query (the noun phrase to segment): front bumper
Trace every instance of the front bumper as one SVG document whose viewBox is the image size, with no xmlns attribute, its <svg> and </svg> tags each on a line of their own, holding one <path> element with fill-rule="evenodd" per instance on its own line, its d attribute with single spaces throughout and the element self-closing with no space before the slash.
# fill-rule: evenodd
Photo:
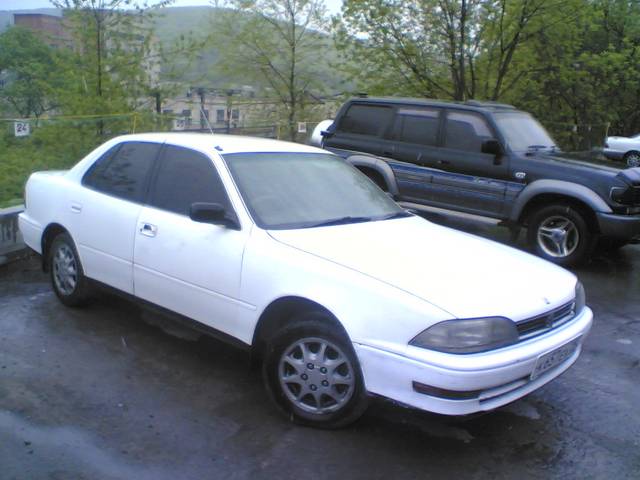
<svg viewBox="0 0 640 480">
<path fill-rule="evenodd" d="M 367 391 L 419 409 L 447 415 L 462 415 L 491 410 L 511 402 L 539 388 L 564 372 L 576 361 L 581 351 L 583 341 L 592 326 L 593 313 L 586 307 L 575 319 L 543 335 L 498 350 L 476 354 L 460 355 L 446 354 L 408 346 L 404 355 L 361 344 L 354 344 L 363 371 Z M 540 357 L 576 339 L 580 343 L 572 355 L 534 379 L 530 378 Z M 464 393 L 456 398 L 448 398 L 422 393 L 413 386 L 417 384 L 425 385 L 444 391 Z"/>
<path fill-rule="evenodd" d="M 600 232 L 604 236 L 625 239 L 631 239 L 637 236 L 640 236 L 640 215 L 625 215 L 597 212 L 596 214 Z"/>
</svg>

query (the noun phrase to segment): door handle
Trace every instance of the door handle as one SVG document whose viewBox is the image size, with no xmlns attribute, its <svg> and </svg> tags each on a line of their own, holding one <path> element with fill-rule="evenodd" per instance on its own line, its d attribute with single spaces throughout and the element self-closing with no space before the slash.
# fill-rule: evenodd
<svg viewBox="0 0 640 480">
<path fill-rule="evenodd" d="M 145 236 L 151 237 L 155 237 L 157 233 L 157 226 L 147 223 L 143 223 L 140 229 L 140 233 Z"/>
<path fill-rule="evenodd" d="M 383 156 L 392 157 L 394 153 L 393 151 L 383 151 Z"/>
<path fill-rule="evenodd" d="M 438 164 L 445 165 L 449 165 L 450 163 L 451 162 L 447 160 L 443 160 L 441 159 L 437 161 Z"/>
<path fill-rule="evenodd" d="M 82 205 L 77 203 L 72 203 L 70 207 L 72 213 L 81 213 L 82 209 Z"/>
</svg>

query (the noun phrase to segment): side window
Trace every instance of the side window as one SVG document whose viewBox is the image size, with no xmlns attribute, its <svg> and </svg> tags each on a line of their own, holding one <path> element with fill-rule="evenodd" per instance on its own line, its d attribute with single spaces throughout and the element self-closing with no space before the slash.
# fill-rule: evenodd
<svg viewBox="0 0 640 480">
<path fill-rule="evenodd" d="M 128 142 L 119 145 L 110 150 L 97 161 L 94 165 L 85 175 L 82 183 L 89 188 L 133 202 L 143 202 L 147 179 L 160 148 L 160 144 L 145 142 Z"/>
<path fill-rule="evenodd" d="M 197 202 L 219 203 L 228 206 L 228 201 L 224 187 L 210 159 L 201 153 L 185 148 L 165 145 L 149 203 L 154 207 L 185 215 L 189 215 L 191 204 Z"/>
<path fill-rule="evenodd" d="M 391 108 L 386 106 L 359 104 L 353 104 L 348 109 L 345 115 L 341 118 L 338 130 L 345 133 L 351 133 L 377 136 L 381 134 L 389 123 L 393 112 Z"/>
<path fill-rule="evenodd" d="M 479 114 L 468 112 L 447 112 L 445 147 L 454 149 L 480 153 L 482 143 L 486 140 L 494 137 L 489 126 L 484 118 Z"/>
<path fill-rule="evenodd" d="M 440 117 L 440 110 L 431 108 L 404 108 L 398 110 L 396 115 L 393 132 L 393 138 L 398 141 L 432 146 L 437 146 L 437 140 Z"/>
</svg>

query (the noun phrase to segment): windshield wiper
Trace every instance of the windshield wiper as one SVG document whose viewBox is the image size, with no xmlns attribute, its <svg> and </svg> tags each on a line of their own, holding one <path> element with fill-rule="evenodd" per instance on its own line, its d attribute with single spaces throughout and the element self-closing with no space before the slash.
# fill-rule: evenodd
<svg viewBox="0 0 640 480">
<path fill-rule="evenodd" d="M 339 225 L 343 224 L 369 222 L 375 219 L 373 217 L 363 216 L 345 216 L 343 217 L 335 218 L 307 225 L 302 228 L 312 228 L 317 227 Z"/>
</svg>

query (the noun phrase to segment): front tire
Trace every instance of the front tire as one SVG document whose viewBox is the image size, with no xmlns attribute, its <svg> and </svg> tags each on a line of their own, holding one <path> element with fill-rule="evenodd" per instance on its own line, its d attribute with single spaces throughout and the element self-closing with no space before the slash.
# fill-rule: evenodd
<svg viewBox="0 0 640 480">
<path fill-rule="evenodd" d="M 362 374 L 359 363 L 349 339 L 335 325 L 335 321 L 326 312 L 314 311 L 295 316 L 289 325 L 280 330 L 267 342 L 263 365 L 263 376 L 268 392 L 277 405 L 292 421 L 304 425 L 327 429 L 341 428 L 354 422 L 365 412 L 368 403 Z"/>
<path fill-rule="evenodd" d="M 565 204 L 553 204 L 536 210 L 529 218 L 527 236 L 530 248 L 539 256 L 559 265 L 566 266 L 576 265 L 585 260 L 590 252 L 593 238 L 583 214 L 571 205 Z"/>
<path fill-rule="evenodd" d="M 86 304 L 89 298 L 89 287 L 87 279 L 84 274 L 80 259 L 71 236 L 67 232 L 58 234 L 54 239 L 48 254 L 50 276 L 53 289 L 57 296 L 63 304 L 72 307 L 78 307 Z"/>
</svg>

